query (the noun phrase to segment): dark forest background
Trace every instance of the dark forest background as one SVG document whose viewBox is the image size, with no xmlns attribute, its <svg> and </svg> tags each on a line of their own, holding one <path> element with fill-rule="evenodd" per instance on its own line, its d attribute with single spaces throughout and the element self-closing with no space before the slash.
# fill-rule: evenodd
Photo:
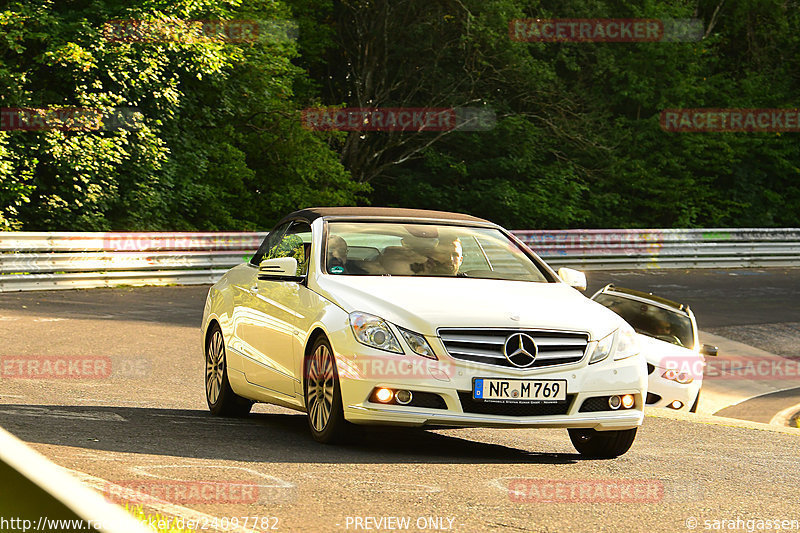
<svg viewBox="0 0 800 533">
<path fill-rule="evenodd" d="M 0 131 L 0 228 L 4 230 L 263 230 L 288 211 L 312 205 L 363 205 L 415 207 L 467 212 L 515 229 L 601 227 L 800 227 L 800 138 L 797 133 L 669 133 L 659 127 L 659 111 L 669 108 L 779 108 L 800 106 L 800 2 L 793 0 L 109 0 L 0 0 L 0 107 L 134 107 L 141 113 L 136 128 L 97 132 L 65 131 Z M 497 126 L 486 131 L 421 132 L 314 132 L 301 127 L 300 110 L 318 106 L 383 107 L 473 107 L 495 111 Z M 509 20 L 533 18 L 699 18 L 705 35 L 697 42 L 608 43 L 525 43 L 509 39 Z M 103 37 L 104 23 L 114 20 L 254 19 L 266 22 L 254 42 L 114 42 Z"/>
</svg>

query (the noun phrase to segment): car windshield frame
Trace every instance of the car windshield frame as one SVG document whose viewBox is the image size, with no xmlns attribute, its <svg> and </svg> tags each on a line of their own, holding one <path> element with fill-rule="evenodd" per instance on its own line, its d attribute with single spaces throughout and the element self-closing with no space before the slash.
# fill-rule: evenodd
<svg viewBox="0 0 800 533">
<path fill-rule="evenodd" d="M 628 295 L 612 292 L 600 292 L 591 299 L 597 303 L 614 312 L 633 327 L 637 333 L 678 346 L 692 350 L 695 349 L 696 344 L 695 325 L 688 313 L 670 308 L 655 301 Z M 604 297 L 612 298 L 619 302 L 626 304 L 644 305 L 657 310 L 667 317 L 677 317 L 683 325 L 671 321 L 670 333 L 660 334 L 642 326 L 655 325 L 656 317 L 652 316 L 647 319 L 641 312 L 637 313 L 637 318 L 645 318 L 641 320 L 631 320 L 599 299 Z M 680 340 L 680 344 L 671 339 L 671 333 L 676 333 L 674 337 Z M 683 327 L 683 331 L 675 331 L 675 327 Z M 683 343 L 688 340 L 688 344 Z"/>
<path fill-rule="evenodd" d="M 477 222 L 475 223 L 459 220 L 411 218 L 355 217 L 325 217 L 323 221 L 322 241 L 318 257 L 321 273 L 326 276 L 365 277 L 402 277 L 437 278 L 486 279 L 543 283 L 557 283 L 559 279 L 546 264 L 509 232 L 503 228 L 494 224 Z M 328 247 L 332 236 L 339 234 L 332 230 L 338 224 L 357 225 L 362 224 L 371 227 L 372 231 L 366 231 L 361 235 L 382 235 L 375 228 L 381 225 L 395 225 L 403 227 L 432 227 L 447 234 L 459 232 L 486 232 L 485 237 L 491 234 L 493 238 L 502 238 L 502 242 L 506 244 L 516 259 L 524 259 L 519 265 L 529 266 L 528 277 L 502 275 L 496 276 L 471 276 L 462 269 L 456 275 L 448 274 L 424 272 L 401 273 L 397 271 L 382 271 L 354 273 L 350 272 L 330 272 Z M 392 237 L 400 239 L 399 234 L 385 234 L 384 238 Z M 348 244 L 348 248 L 358 245 Z M 486 252 L 482 248 L 481 252 L 486 256 Z M 386 252 L 384 247 L 379 253 Z"/>
</svg>

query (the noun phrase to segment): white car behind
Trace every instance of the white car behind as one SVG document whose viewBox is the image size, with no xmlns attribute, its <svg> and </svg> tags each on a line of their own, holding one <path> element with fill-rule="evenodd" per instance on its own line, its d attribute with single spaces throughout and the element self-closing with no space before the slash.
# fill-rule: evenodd
<svg viewBox="0 0 800 533">
<path fill-rule="evenodd" d="M 700 344 L 694 313 L 689 307 L 648 293 L 619 287 L 609 284 L 593 295 L 592 299 L 614 311 L 629 323 L 637 331 L 642 353 L 647 361 L 649 381 L 646 405 L 695 412 L 698 406 L 705 365 L 705 356 L 717 356 L 717 347 Z"/>
</svg>

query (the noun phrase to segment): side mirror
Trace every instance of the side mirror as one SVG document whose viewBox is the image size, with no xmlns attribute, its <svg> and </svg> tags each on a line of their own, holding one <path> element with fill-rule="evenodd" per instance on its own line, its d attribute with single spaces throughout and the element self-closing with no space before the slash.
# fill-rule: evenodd
<svg viewBox="0 0 800 533">
<path fill-rule="evenodd" d="M 568 268 L 560 268 L 557 273 L 560 279 L 572 287 L 582 291 L 586 290 L 587 286 L 587 282 L 585 274 L 580 271 Z"/>
<path fill-rule="evenodd" d="M 703 344 L 700 351 L 701 354 L 709 356 L 717 356 L 718 354 L 718 347 L 716 346 L 711 345 L 707 344 Z"/>
<path fill-rule="evenodd" d="M 280 258 L 276 258 L 263 260 L 259 265 L 258 280 L 276 280 L 287 279 L 296 280 L 300 278 L 297 276 L 298 262 L 294 257 L 284 257 Z"/>
</svg>

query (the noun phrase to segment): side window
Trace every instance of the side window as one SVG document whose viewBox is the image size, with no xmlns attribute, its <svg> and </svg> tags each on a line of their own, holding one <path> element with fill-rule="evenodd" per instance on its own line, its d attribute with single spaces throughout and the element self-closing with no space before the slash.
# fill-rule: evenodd
<svg viewBox="0 0 800 533">
<path fill-rule="evenodd" d="M 303 276 L 307 275 L 309 262 L 311 255 L 311 229 L 310 225 L 304 222 L 294 222 L 283 234 L 278 242 L 269 247 L 266 258 L 294 257 L 298 263 L 297 276 Z"/>
<path fill-rule="evenodd" d="M 266 257 L 267 251 L 274 247 L 280 240 L 291 224 L 291 222 L 287 222 L 273 229 L 264 240 L 257 251 L 249 262 L 257 267 Z"/>
</svg>

